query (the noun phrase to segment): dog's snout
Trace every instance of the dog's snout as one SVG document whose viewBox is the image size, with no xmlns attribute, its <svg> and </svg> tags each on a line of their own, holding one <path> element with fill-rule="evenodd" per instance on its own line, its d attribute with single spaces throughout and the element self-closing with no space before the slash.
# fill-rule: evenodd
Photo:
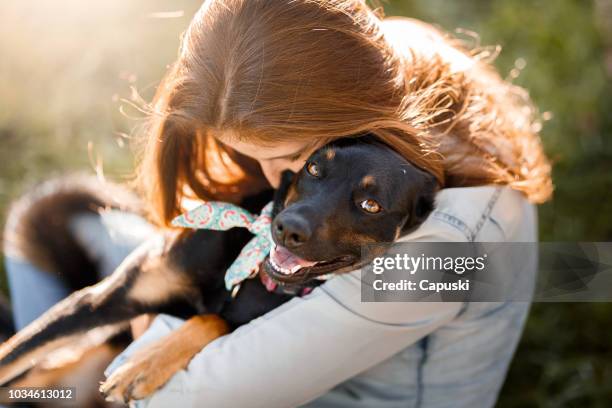
<svg viewBox="0 0 612 408">
<path fill-rule="evenodd" d="M 285 215 L 281 214 L 273 221 L 272 229 L 276 242 L 285 247 L 291 249 L 299 247 L 308 241 L 311 236 L 311 230 L 306 220 L 296 215 Z"/>
</svg>

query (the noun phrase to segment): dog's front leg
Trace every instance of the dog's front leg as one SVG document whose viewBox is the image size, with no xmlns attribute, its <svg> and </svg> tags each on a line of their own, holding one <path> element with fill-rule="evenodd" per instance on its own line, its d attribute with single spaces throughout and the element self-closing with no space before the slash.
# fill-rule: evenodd
<svg viewBox="0 0 612 408">
<path fill-rule="evenodd" d="M 126 326 L 130 319 L 144 313 L 157 312 L 160 305 L 176 296 L 180 296 L 192 286 L 190 282 L 185 282 L 186 276 L 170 269 L 163 263 L 164 247 L 163 239 L 160 235 L 159 240 L 152 240 L 142 245 L 127 258 L 111 276 L 96 284 L 76 292 L 60 302 L 0 346 L 0 384 L 5 384 L 37 364 L 59 353 L 50 353 L 58 350 L 85 349 L 98 345 Z"/>
<path fill-rule="evenodd" d="M 121 366 L 102 384 L 100 391 L 106 396 L 107 400 L 126 403 L 131 400 L 143 399 L 165 384 L 175 373 L 186 367 L 195 354 L 215 339 L 229 332 L 229 328 L 225 321 L 215 315 L 201 315 L 190 318 L 179 329 L 154 343 L 138 351 Z"/>
</svg>

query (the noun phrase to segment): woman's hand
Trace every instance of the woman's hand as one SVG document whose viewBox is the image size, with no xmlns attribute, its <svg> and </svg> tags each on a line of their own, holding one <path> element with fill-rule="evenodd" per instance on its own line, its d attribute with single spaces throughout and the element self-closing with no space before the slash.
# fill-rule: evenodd
<svg viewBox="0 0 612 408">
<path fill-rule="evenodd" d="M 130 323 L 133 339 L 139 338 L 149 327 L 151 323 L 157 315 L 155 314 L 145 314 L 132 319 Z"/>
</svg>

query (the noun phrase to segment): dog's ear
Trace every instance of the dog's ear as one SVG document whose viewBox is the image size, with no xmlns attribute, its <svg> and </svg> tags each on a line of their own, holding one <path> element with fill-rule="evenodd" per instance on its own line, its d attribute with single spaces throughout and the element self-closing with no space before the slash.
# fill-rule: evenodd
<svg viewBox="0 0 612 408">
<path fill-rule="evenodd" d="M 402 229 L 401 235 L 404 235 L 414 230 L 423 223 L 435 208 L 435 197 L 440 188 L 436 178 L 429 173 L 421 170 L 419 170 L 420 187 L 419 187 L 411 204 L 412 206 L 410 210 L 409 215 Z"/>
</svg>

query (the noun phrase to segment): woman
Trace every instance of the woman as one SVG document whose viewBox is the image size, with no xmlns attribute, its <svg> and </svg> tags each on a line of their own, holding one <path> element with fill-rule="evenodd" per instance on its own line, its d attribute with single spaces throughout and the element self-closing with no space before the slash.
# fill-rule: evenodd
<svg viewBox="0 0 612 408">
<path fill-rule="evenodd" d="M 484 60 L 485 53 L 470 52 L 431 27 L 409 19 L 385 19 L 358 0 L 206 0 L 184 35 L 178 58 L 157 90 L 137 179 L 151 207 L 149 219 L 160 227 L 167 227 L 189 199 L 213 199 L 237 202 L 244 196 L 277 184 L 284 169 L 299 170 L 312 150 L 336 138 L 371 132 L 419 167 L 435 175 L 444 188 L 437 198 L 437 208 L 422 227 L 402 240 L 415 241 L 537 241 L 536 218 L 533 203 L 545 202 L 551 195 L 550 167 L 542 150 L 533 109 L 525 92 L 503 81 Z M 359 270 L 328 281 L 304 298 L 297 298 L 261 318 L 210 344 L 164 387 L 142 404 L 153 407 L 178 404 L 182 406 L 285 407 L 304 404 L 314 407 L 488 407 L 494 405 L 528 312 L 528 303 L 361 303 Z M 165 335 L 182 322 L 169 316 L 159 316 L 150 328 L 115 361 L 110 371 L 141 345 Z M 85 238 L 94 230 L 83 221 L 74 225 Z M 534 264 L 529 270 L 515 271 L 534 279 Z"/>
</svg>

